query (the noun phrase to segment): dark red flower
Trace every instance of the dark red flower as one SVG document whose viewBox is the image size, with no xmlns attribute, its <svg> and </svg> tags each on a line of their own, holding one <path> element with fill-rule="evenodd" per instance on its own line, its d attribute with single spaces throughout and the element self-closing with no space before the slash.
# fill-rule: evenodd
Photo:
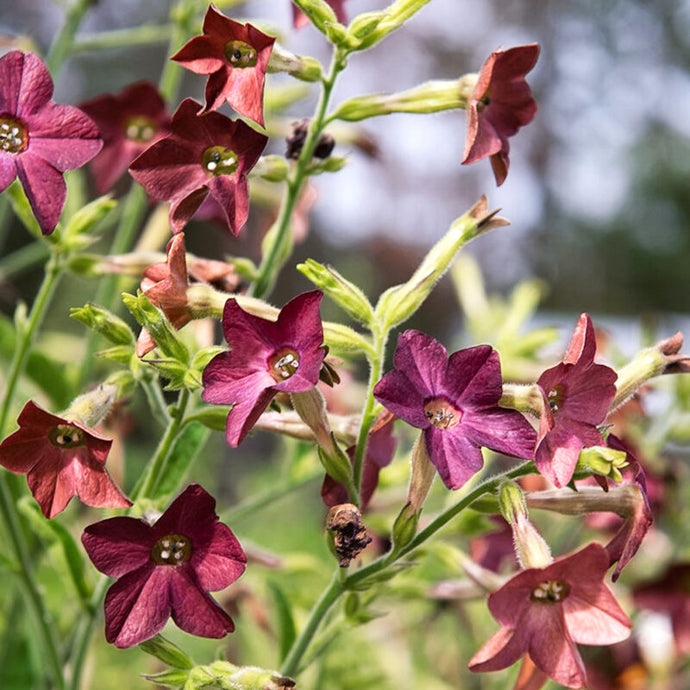
<svg viewBox="0 0 690 690">
<path fill-rule="evenodd" d="M 129 507 L 131 503 L 116 485 L 106 470 L 105 465 L 112 441 L 76 421 L 50 414 L 29 400 L 18 417 L 19 429 L 4 440 L 0 445 L 0 465 L 17 474 L 27 474 L 28 486 L 46 518 L 52 518 L 63 510 L 75 494 L 85 504 L 96 507 Z"/>
<path fill-rule="evenodd" d="M 344 4 L 345 0 L 326 0 L 327 4 L 332 8 L 338 21 L 343 24 L 347 23 L 347 19 L 344 8 Z M 303 11 L 293 4 L 293 24 L 294 28 L 299 29 L 309 24 L 309 18 L 305 15 Z"/>
<path fill-rule="evenodd" d="M 91 163 L 90 167 L 94 175 L 98 192 L 102 194 L 107 192 L 127 170 L 136 157 L 155 141 L 169 132 L 170 118 L 164 101 L 155 85 L 147 80 L 128 86 L 117 95 L 107 94 L 80 104 L 80 108 L 94 120 L 100 131 L 104 144 L 102 150 Z"/>
<path fill-rule="evenodd" d="M 223 331 L 231 349 L 214 357 L 203 372 L 203 400 L 212 403 L 233 405 L 227 419 L 226 436 L 229 446 L 237 446 L 251 429 L 277 393 L 294 393 L 306 391 L 316 386 L 325 353 L 323 342 L 323 328 L 319 313 L 320 304 L 323 294 L 318 290 L 296 296 L 284 306 L 275 322 L 245 312 L 232 297 L 226 302 L 223 317 Z"/>
<path fill-rule="evenodd" d="M 535 455 L 535 460 L 538 470 L 558 487 L 563 487 L 570 481 L 582 448 L 605 444 L 597 427 L 605 418 L 616 392 L 616 372 L 606 366 L 593 363 L 596 350 L 595 334 L 590 317 L 586 314 L 581 314 L 563 362 L 545 371 L 538 380 L 544 401 Z"/>
<path fill-rule="evenodd" d="M 96 125 L 85 113 L 73 106 L 56 104 L 51 99 L 53 92 L 53 82 L 45 65 L 36 54 L 12 51 L 0 57 L 0 193 L 18 176 L 43 234 L 50 234 L 57 224 L 66 199 L 66 187 L 63 177 L 65 171 L 81 167 L 97 154 L 102 145 Z"/>
<path fill-rule="evenodd" d="M 497 185 L 501 185 L 507 176 L 509 165 L 509 138 L 517 133 L 520 127 L 527 125 L 535 117 L 537 106 L 524 76 L 536 65 L 540 48 L 536 43 L 493 52 L 483 66 L 467 108 L 468 127 L 462 163 L 469 164 L 489 156 Z"/>
<path fill-rule="evenodd" d="M 154 199 L 171 201 L 170 224 L 174 234 L 182 229 L 207 196 L 211 196 L 219 203 L 231 232 L 237 235 L 248 217 L 249 202 L 246 176 L 257 161 L 267 142 L 267 137 L 257 132 L 240 120 L 232 120 L 221 114 L 214 112 L 197 116 L 200 104 L 192 99 L 185 99 L 174 115 L 171 126 L 171 134 L 154 143 L 131 164 L 130 173 Z"/>
<path fill-rule="evenodd" d="M 115 517 L 87 526 L 82 535 L 82 543 L 98 571 L 118 580 L 108 590 L 105 600 L 106 640 L 121 648 L 130 647 L 151 638 L 162 630 L 170 615 L 180 628 L 191 634 L 204 637 L 219 638 L 234 630 L 233 621 L 207 592 L 224 589 L 241 576 L 246 566 L 246 556 L 232 531 L 220 522 L 215 512 L 215 500 L 199 485 L 193 484 L 180 494 L 154 524 L 130 517 Z"/>
<path fill-rule="evenodd" d="M 453 489 L 459 488 L 483 466 L 481 446 L 506 454 L 524 458 L 532 458 L 536 434 L 529 423 L 518 411 L 499 408 L 498 402 L 502 394 L 502 381 L 498 353 L 486 344 L 458 351 L 449 356 L 446 350 L 438 341 L 418 331 L 408 330 L 399 336 L 394 362 L 395 369 L 384 376 L 374 387 L 375 398 L 397 416 L 423 431 L 428 455 L 447 487 Z"/>
<path fill-rule="evenodd" d="M 171 58 L 197 74 L 209 75 L 205 92 L 206 104 L 201 113 L 217 109 L 227 100 L 234 110 L 264 126 L 263 98 L 266 69 L 275 39 L 263 33 L 250 24 L 243 24 L 226 17 L 211 3 L 205 16 L 202 35 L 194 37 Z"/>
<path fill-rule="evenodd" d="M 488 604 L 492 614 L 503 626 L 468 663 L 471 671 L 494 671 L 508 667 L 527 653 L 537 668 L 559 684 L 579 689 L 587 684 L 584 665 L 576 644 L 595 645 L 609 645 L 625 639 L 630 635 L 631 622 L 617 603 L 611 591 L 603 582 L 609 559 L 603 547 L 598 544 L 591 544 L 576 553 L 557 560 L 546 568 L 528 569 L 517 574 L 489 597 Z"/>
</svg>

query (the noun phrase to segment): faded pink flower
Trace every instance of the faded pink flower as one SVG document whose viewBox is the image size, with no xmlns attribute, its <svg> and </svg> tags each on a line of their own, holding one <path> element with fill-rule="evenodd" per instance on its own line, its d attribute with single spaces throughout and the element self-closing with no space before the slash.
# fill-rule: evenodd
<svg viewBox="0 0 690 690">
<path fill-rule="evenodd" d="M 202 35 L 194 37 L 171 58 L 197 74 L 209 75 L 205 92 L 206 104 L 200 113 L 218 109 L 226 100 L 240 114 L 247 117 L 264 126 L 263 98 L 266 69 L 275 39 L 263 33 L 250 24 L 243 24 L 226 17 L 211 3 L 205 16 Z"/>
<path fill-rule="evenodd" d="M 98 153 L 102 145 L 96 125 L 86 114 L 74 106 L 57 104 L 52 101 L 53 83 L 45 64 L 36 54 L 12 51 L 0 57 L 0 192 L 4 191 L 18 176 L 43 235 L 50 234 L 56 227 L 66 199 L 66 187 L 63 177 L 63 172 L 83 166 Z"/>
<path fill-rule="evenodd" d="M 267 137 L 257 132 L 241 120 L 232 120 L 217 112 L 197 115 L 200 104 L 192 99 L 185 99 L 174 114 L 171 126 L 171 134 L 154 143 L 131 164 L 130 172 L 153 199 L 171 201 L 169 221 L 174 234 L 181 231 L 207 196 L 213 197 L 223 212 L 227 226 L 236 236 L 246 221 L 249 210 L 247 175 L 260 156 L 267 142 Z"/>
<path fill-rule="evenodd" d="M 50 414 L 29 400 L 18 417 L 19 429 L 4 440 L 0 445 L 0 465 L 17 474 L 27 474 L 28 486 L 46 518 L 53 518 L 65 508 L 73 496 L 77 495 L 82 502 L 93 507 L 129 507 L 131 503 L 116 485 L 104 467 L 112 441 L 78 422 Z"/>
<path fill-rule="evenodd" d="M 338 21 L 343 24 L 347 23 L 347 17 L 345 13 L 344 6 L 345 0 L 326 0 L 327 4 L 333 9 Z M 305 15 L 303 11 L 293 4 L 293 24 L 294 28 L 299 29 L 309 24 L 309 18 Z"/>
<path fill-rule="evenodd" d="M 561 558 L 545 568 L 523 570 L 488 597 L 489 610 L 502 626 L 469 661 L 471 671 L 493 671 L 507 668 L 527 653 L 538 669 L 557 682 L 570 688 L 579 688 L 587 685 L 584 663 L 575 644 L 608 645 L 624 640 L 629 636 L 631 623 L 603 581 L 609 561 L 606 551 L 598 544 L 592 544 L 567 557 Z"/>
<path fill-rule="evenodd" d="M 106 94 L 80 104 L 80 108 L 90 116 L 99 128 L 104 143 L 102 151 L 91 162 L 90 167 L 94 175 L 98 193 L 103 194 L 110 190 L 138 155 L 154 142 L 169 132 L 171 118 L 167 112 L 165 103 L 156 86 L 147 80 L 128 86 L 116 95 Z"/>
<path fill-rule="evenodd" d="M 527 125 L 535 117 L 537 106 L 524 76 L 536 65 L 540 49 L 536 43 L 507 49 L 494 51 L 485 62 L 467 108 L 468 127 L 462 163 L 467 165 L 489 156 L 497 185 L 502 185 L 508 173 L 509 163 L 509 138 L 517 133 L 520 127 Z"/>
<path fill-rule="evenodd" d="M 535 454 L 535 462 L 540 473 L 560 488 L 570 481 L 581 451 L 585 447 L 604 445 L 604 440 L 596 426 L 604 421 L 615 394 L 616 372 L 606 366 L 593 363 L 596 350 L 594 329 L 589 314 L 583 313 L 580 317 L 563 362 L 545 371 L 537 381 L 544 400 Z"/>
<path fill-rule="evenodd" d="M 234 622 L 207 592 L 224 589 L 241 576 L 246 566 L 246 556 L 232 531 L 220 521 L 215 511 L 215 499 L 197 484 L 192 484 L 180 494 L 154 524 L 130 517 L 115 517 L 87 526 L 82 535 L 82 543 L 98 571 L 118 580 L 108 590 L 105 600 L 106 640 L 122 648 L 131 647 L 151 638 L 163 629 L 169 617 L 182 629 L 191 634 L 204 637 L 219 638 L 234 630 Z"/>
</svg>

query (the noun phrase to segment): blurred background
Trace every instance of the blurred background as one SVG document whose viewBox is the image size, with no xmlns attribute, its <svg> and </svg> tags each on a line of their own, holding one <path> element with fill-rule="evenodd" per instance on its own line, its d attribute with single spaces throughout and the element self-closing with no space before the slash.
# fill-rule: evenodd
<svg viewBox="0 0 690 690">
<path fill-rule="evenodd" d="M 341 173 L 315 178 L 318 198 L 312 214 L 310 235 L 297 250 L 296 261 L 308 256 L 331 263 L 375 296 L 388 285 L 406 278 L 427 249 L 483 192 L 513 225 L 482 238 L 469 248 L 479 259 L 490 289 L 505 291 L 525 276 L 542 278 L 548 287 L 545 305 L 550 311 L 635 316 L 688 311 L 690 238 L 688 227 L 690 208 L 690 2 L 621 0 L 605 3 L 583 0 L 563 3 L 545 0 L 513 1 L 433 0 L 404 28 L 367 53 L 356 54 L 336 90 L 333 103 L 360 93 L 403 90 L 431 78 L 451 78 L 478 70 L 493 49 L 537 41 L 542 47 L 540 60 L 528 78 L 540 107 L 534 122 L 511 140 L 511 171 L 503 187 L 496 189 L 488 160 L 468 167 L 460 165 L 466 127 L 464 111 L 450 111 L 433 116 L 393 115 L 367 121 L 361 127 L 377 154 L 366 155 L 351 144 L 338 144 L 336 154 L 348 156 L 348 165 Z M 165 39 L 158 45 L 77 54 L 56 81 L 56 100 L 76 103 L 107 91 L 116 92 L 137 78 L 157 80 L 168 50 Z M 291 50 L 328 60 L 327 43 L 311 26 L 297 33 L 291 30 L 291 7 L 287 0 L 254 0 L 225 11 L 235 17 L 256 18 Z M 4 42 L 28 32 L 44 51 L 61 22 L 62 4 L 46 0 L 0 3 L 0 30 Z M 95 3 L 82 27 L 81 35 L 167 20 L 170 0 L 101 0 Z M 258 256 L 259 235 L 266 228 L 267 220 L 252 218 L 239 242 L 217 227 L 188 233 L 191 250 L 220 245 L 227 254 Z M 413 325 L 438 334 L 458 331 L 458 321 L 438 319 L 448 301 L 450 286 L 446 283 Z M 280 291 L 287 297 L 308 287 L 304 278 L 287 270 Z M 350 0 L 345 5 L 349 16 L 386 6 L 385 0 Z M 307 98 L 282 115 L 288 121 L 310 113 L 314 87 Z M 190 73 L 181 93 L 202 98 L 203 80 Z M 273 152 L 283 153 L 284 145 L 279 135 L 271 143 Z M 271 75 L 267 87 L 281 83 L 281 75 Z M 5 296 L 6 309 L 13 303 L 12 291 Z"/>
</svg>

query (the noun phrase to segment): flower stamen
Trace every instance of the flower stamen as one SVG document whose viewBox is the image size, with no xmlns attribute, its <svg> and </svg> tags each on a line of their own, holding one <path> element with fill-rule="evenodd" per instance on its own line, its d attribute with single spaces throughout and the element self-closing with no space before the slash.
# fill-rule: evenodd
<svg viewBox="0 0 690 690">
<path fill-rule="evenodd" d="M 237 68 L 256 67 L 258 56 L 256 49 L 246 42 L 239 40 L 234 40 L 225 45 L 224 53 L 231 66 Z"/>
<path fill-rule="evenodd" d="M 146 143 L 152 141 L 156 134 L 157 130 L 156 124 L 149 118 L 142 116 L 132 116 L 125 121 L 124 127 L 125 137 L 130 141 Z"/>
<path fill-rule="evenodd" d="M 28 133 L 26 127 L 20 120 L 6 116 L 0 118 L 0 149 L 7 153 L 15 154 L 22 153 L 28 146 Z"/>
<path fill-rule="evenodd" d="M 297 352 L 290 348 L 284 348 L 274 353 L 268 360 L 269 370 L 272 377 L 278 382 L 284 381 L 294 375 L 299 367 L 299 356 Z"/>
<path fill-rule="evenodd" d="M 214 176 L 228 175 L 237 171 L 239 159 L 237 154 L 230 149 L 222 146 L 213 146 L 204 150 L 202 157 L 202 165 L 207 172 Z"/>
<path fill-rule="evenodd" d="M 530 595 L 530 599 L 535 602 L 550 604 L 563 601 L 569 595 L 570 587 L 567 582 L 556 580 L 549 580 L 541 583 L 534 588 Z"/>
<path fill-rule="evenodd" d="M 440 429 L 446 429 L 451 428 L 458 424 L 462 418 L 462 412 L 456 408 L 447 401 L 443 399 L 434 399 L 424 404 L 424 413 L 426 417 L 432 425 Z"/>
<path fill-rule="evenodd" d="M 69 425 L 58 425 L 50 430 L 49 435 L 50 442 L 57 447 L 62 449 L 67 448 L 71 448 L 85 445 L 83 432 L 79 428 Z"/>
<path fill-rule="evenodd" d="M 186 536 L 177 534 L 170 534 L 162 537 L 156 541 L 151 551 L 151 559 L 158 565 L 168 565 L 177 566 L 190 560 L 192 553 L 192 546 L 190 541 Z"/>
</svg>

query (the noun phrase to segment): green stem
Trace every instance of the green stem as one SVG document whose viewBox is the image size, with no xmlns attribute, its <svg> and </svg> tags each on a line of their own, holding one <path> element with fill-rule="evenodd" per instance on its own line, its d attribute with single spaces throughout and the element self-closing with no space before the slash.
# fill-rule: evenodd
<svg viewBox="0 0 690 690">
<path fill-rule="evenodd" d="M 280 669 L 281 674 L 287 676 L 295 676 L 299 670 L 301 660 L 323 619 L 332 606 L 344 591 L 342 580 L 340 576 L 340 568 L 337 569 L 329 585 L 323 592 L 311 611 L 309 618 L 304 628 L 294 642 Z"/>
<path fill-rule="evenodd" d="M 362 420 L 358 435 L 353 468 L 353 479 L 356 487 L 361 490 L 361 484 L 365 454 L 369 433 L 375 417 L 373 411 L 376 403 L 373 393 L 373 389 L 381 377 L 381 373 L 387 337 L 376 329 L 373 333 L 374 341 L 374 355 L 369 359 L 370 367 L 367 396 L 362 415 Z"/>
<path fill-rule="evenodd" d="M 162 43 L 169 40 L 172 34 L 172 25 L 145 25 L 124 29 L 100 32 L 93 35 L 87 35 L 75 40 L 70 53 L 75 54 L 82 52 L 94 51 L 134 46 Z"/>
<path fill-rule="evenodd" d="M 420 530 L 410 542 L 400 548 L 381 557 L 347 577 L 345 587 L 350 589 L 373 575 L 377 574 L 409 553 L 420 546 L 450 522 L 453 518 L 483 495 L 496 490 L 499 484 L 506 479 L 512 479 L 536 472 L 533 461 L 528 461 L 510 470 L 485 480 L 432 520 L 424 529 Z"/>
<path fill-rule="evenodd" d="M 278 217 L 271 231 L 274 233 L 270 246 L 262 258 L 257 278 L 250 288 L 250 294 L 255 297 L 265 299 L 272 289 L 281 268 L 287 259 L 285 248 L 288 243 L 292 217 L 307 170 L 324 127 L 326 112 L 335 81 L 340 71 L 344 68 L 343 56 L 335 49 L 328 74 L 323 80 L 321 92 L 314 116 L 311 121 L 305 142 L 299 157 L 287 182 L 287 188 Z"/>
<path fill-rule="evenodd" d="M 44 278 L 33 304 L 27 323 L 20 329 L 6 384 L 5 393 L 0 412 L 0 436 L 5 437 L 8 417 L 17 383 L 24 369 L 36 333 L 42 321 L 62 271 L 62 264 L 57 254 L 51 254 L 46 264 Z"/>
<path fill-rule="evenodd" d="M 64 23 L 60 32 L 55 39 L 50 49 L 46 60 L 46 64 L 51 74 L 56 75 L 69 53 L 77 30 L 84 16 L 92 4 L 92 0 L 75 0 L 67 12 Z"/>
<path fill-rule="evenodd" d="M 148 497 L 154 497 L 156 488 L 163 474 L 170 452 L 183 425 L 184 414 L 190 399 L 190 392 L 184 388 L 180 393 L 177 404 L 173 412 L 172 417 L 164 435 L 159 444 L 153 459 L 149 465 L 143 478 L 136 486 L 131 496 L 134 501 L 143 496 Z"/>
</svg>

